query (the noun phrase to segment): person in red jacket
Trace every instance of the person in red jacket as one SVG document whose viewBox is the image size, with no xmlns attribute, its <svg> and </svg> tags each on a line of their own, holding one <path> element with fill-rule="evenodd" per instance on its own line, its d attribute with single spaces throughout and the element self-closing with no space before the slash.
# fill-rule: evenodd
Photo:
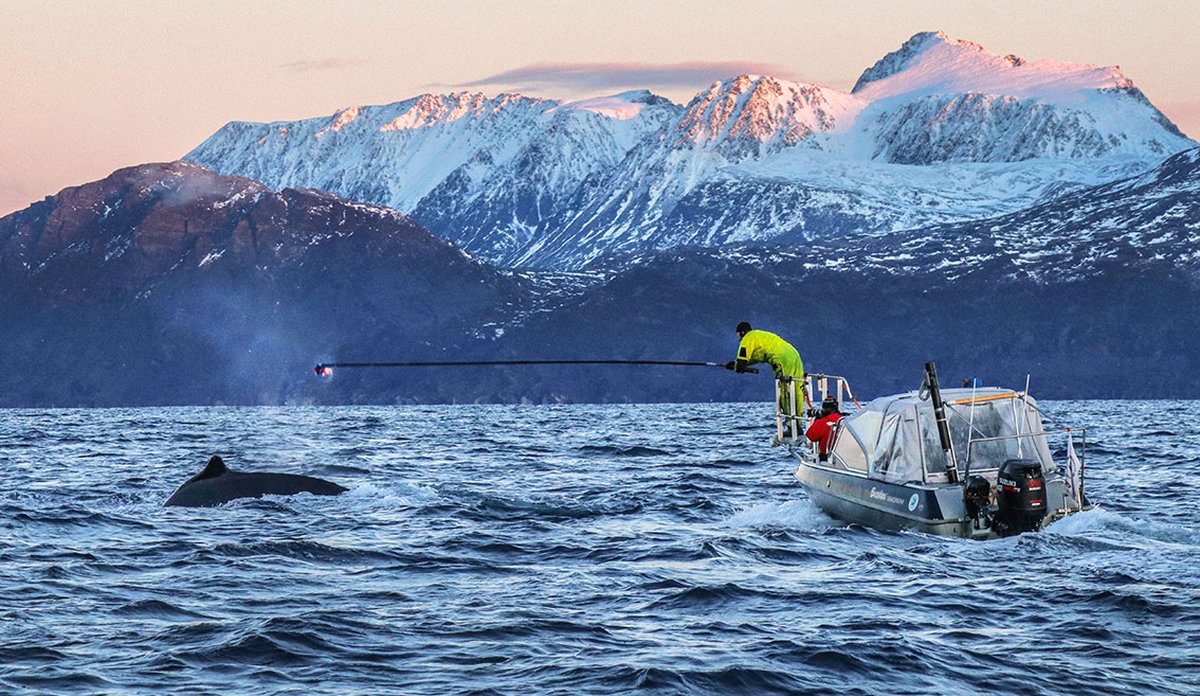
<svg viewBox="0 0 1200 696">
<path fill-rule="evenodd" d="M 819 444 L 819 461 L 828 461 L 836 430 L 836 424 L 844 415 L 838 411 L 839 404 L 834 397 L 828 397 L 823 400 L 821 408 L 813 422 L 806 431 L 807 440 Z"/>
</svg>

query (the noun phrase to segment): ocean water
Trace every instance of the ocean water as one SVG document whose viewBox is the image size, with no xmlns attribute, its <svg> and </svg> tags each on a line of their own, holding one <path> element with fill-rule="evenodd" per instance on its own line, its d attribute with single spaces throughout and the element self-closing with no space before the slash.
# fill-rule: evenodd
<svg viewBox="0 0 1200 696">
<path fill-rule="evenodd" d="M 986 543 L 851 527 L 822 515 L 793 480 L 791 459 L 768 444 L 772 417 L 769 404 L 505 407 L 189 408 L 0 411 L 0 692 L 7 693 L 703 693 L 1037 693 L 1200 694 L 1200 402 L 1045 402 L 1048 413 L 1088 426 L 1088 491 L 1100 508 L 1055 524 L 1048 531 Z M 340 497 L 276 497 L 205 509 L 162 509 L 161 503 L 216 452 L 234 469 L 313 473 L 351 488 Z"/>
</svg>

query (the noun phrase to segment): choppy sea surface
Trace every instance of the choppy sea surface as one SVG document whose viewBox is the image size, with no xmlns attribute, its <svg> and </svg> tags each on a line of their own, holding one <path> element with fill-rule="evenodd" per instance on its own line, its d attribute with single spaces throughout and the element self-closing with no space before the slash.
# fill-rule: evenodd
<svg viewBox="0 0 1200 696">
<path fill-rule="evenodd" d="M 987 543 L 876 531 L 828 519 L 804 497 L 785 451 L 769 447 L 769 404 L 478 407 L 186 408 L 0 411 L 0 692 L 9 693 L 695 693 L 1029 693 L 1182 694 L 1200 690 L 1200 402 L 1042 402 L 1047 413 L 1091 428 L 1087 438 L 1088 491 L 1099 507 L 1032 534 Z M 234 469 L 309 473 L 351 488 L 337 498 L 306 495 L 238 501 L 212 509 L 162 508 L 162 502 L 216 452 Z"/>
</svg>

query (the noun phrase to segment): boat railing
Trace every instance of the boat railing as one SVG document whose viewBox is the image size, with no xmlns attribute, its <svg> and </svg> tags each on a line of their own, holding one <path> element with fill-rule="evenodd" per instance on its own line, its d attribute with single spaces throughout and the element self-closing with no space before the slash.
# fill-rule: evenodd
<svg viewBox="0 0 1200 696">
<path fill-rule="evenodd" d="M 1086 459 L 1087 427 L 1065 427 L 1048 431 L 1044 430 L 989 437 L 972 437 L 968 439 L 965 470 L 963 477 L 964 482 L 971 474 L 973 469 L 977 472 L 988 472 L 998 470 L 1000 466 L 972 467 L 972 447 L 979 443 L 995 442 L 1061 435 L 1068 436 L 1067 453 L 1068 461 L 1064 471 L 1077 506 L 1082 507 L 1083 494 L 1084 472 Z M 1079 449 L 1077 454 L 1074 450 L 1073 434 L 1079 434 Z M 1078 458 L 1076 471 L 1070 459 L 1075 454 Z"/>
<path fill-rule="evenodd" d="M 776 438 L 777 442 L 794 442 L 804 430 L 802 418 L 805 409 L 799 409 L 799 395 L 807 404 L 808 400 L 803 383 L 798 390 L 796 379 L 788 377 L 776 378 L 775 387 L 775 396 L 777 433 Z"/>
<path fill-rule="evenodd" d="M 835 396 L 840 407 L 849 398 L 859 410 L 863 409 L 854 395 L 846 378 L 838 375 L 819 373 L 806 373 L 802 379 L 784 377 L 776 380 L 776 405 L 777 441 L 781 443 L 794 443 L 802 437 L 815 418 L 813 403 L 819 404 L 830 396 Z M 817 446 L 814 442 L 811 446 L 815 449 Z"/>
<path fill-rule="evenodd" d="M 974 444 L 1040 437 L 1055 435 L 1065 435 L 1069 433 L 1078 433 L 1080 437 L 1080 459 L 1084 458 L 1086 450 L 1086 427 L 1075 427 L 1044 431 L 1040 431 L 988 437 L 973 437 L 968 439 L 967 446 L 966 473 L 969 474 L 971 469 L 971 455 Z"/>
</svg>

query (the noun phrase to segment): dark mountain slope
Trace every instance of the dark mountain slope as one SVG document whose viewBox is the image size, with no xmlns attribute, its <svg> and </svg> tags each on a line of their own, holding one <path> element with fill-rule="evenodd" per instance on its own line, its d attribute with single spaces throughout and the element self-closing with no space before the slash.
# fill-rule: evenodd
<svg viewBox="0 0 1200 696">
<path fill-rule="evenodd" d="M 343 345 L 399 345 L 410 354 L 455 344 L 474 327 L 523 295 L 518 281 L 475 261 L 390 209 L 351 203 L 320 192 L 288 189 L 276 193 L 251 180 L 219 176 L 194 165 L 171 163 L 122 169 L 104 180 L 73 188 L 0 220 L 0 288 L 7 299 L 0 320 L 6 346 L 7 368 L 0 379 L 0 400 L 7 404 L 127 404 L 241 402 L 276 402 L 305 396 L 295 385 L 315 360 Z"/>
</svg>

